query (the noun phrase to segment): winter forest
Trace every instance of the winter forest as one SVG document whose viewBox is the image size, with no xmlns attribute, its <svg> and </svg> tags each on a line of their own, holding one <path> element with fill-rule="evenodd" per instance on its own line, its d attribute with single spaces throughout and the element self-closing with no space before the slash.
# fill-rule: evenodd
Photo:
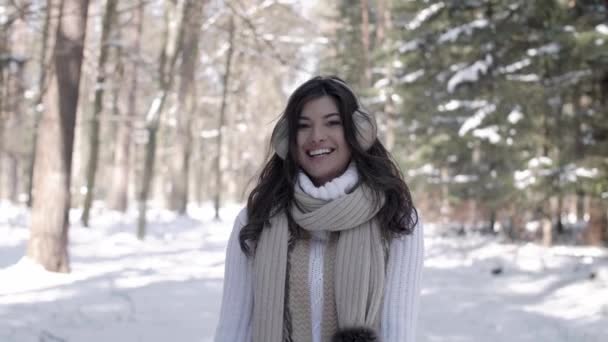
<svg viewBox="0 0 608 342">
<path fill-rule="evenodd" d="M 604 341 L 608 335 L 608 1 L 593 0 L 335 0 L 0 0 L 0 342 L 144 341 L 212 341 L 220 310 L 226 245 L 233 223 L 271 152 L 269 135 L 295 86 L 315 75 L 336 74 L 353 86 L 379 123 L 379 137 L 400 167 L 424 225 L 425 256 L 416 341 Z"/>
</svg>

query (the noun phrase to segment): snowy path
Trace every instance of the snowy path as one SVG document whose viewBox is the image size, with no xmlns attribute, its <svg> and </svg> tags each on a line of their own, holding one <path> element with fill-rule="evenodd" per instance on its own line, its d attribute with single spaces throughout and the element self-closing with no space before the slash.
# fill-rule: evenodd
<svg viewBox="0 0 608 342">
<path fill-rule="evenodd" d="M 549 341 L 553 342 L 568 341 L 605 341 L 608 331 L 608 263 L 606 251 L 592 248 L 559 248 L 546 249 L 532 244 L 521 246 L 499 244 L 472 237 L 467 240 L 443 239 L 438 237 L 428 236 L 426 240 L 427 245 L 424 280 L 421 302 L 419 341 L 490 341 L 494 342 L 511 341 Z M 492 271 L 501 269 L 501 273 L 493 276 Z"/>
<path fill-rule="evenodd" d="M 218 224 L 211 221 L 211 208 L 194 211 L 193 219 L 176 218 L 169 213 L 155 212 L 150 219 L 154 222 L 145 243 L 132 237 L 134 215 L 123 218 L 109 213 L 96 218 L 91 229 L 74 226 L 70 234 L 72 273 L 67 275 L 49 274 L 22 259 L 27 239 L 28 213 L 2 204 L 0 208 L 0 342 L 63 341 L 150 341 L 211 341 L 220 303 L 225 243 L 238 207 L 228 207 L 221 215 L 226 219 Z M 500 244 L 480 237 L 461 239 L 440 237 L 429 230 L 425 239 L 427 248 L 418 341 L 427 341 L 600 341 L 600 336 L 608 336 L 608 254 L 605 250 L 589 248 L 560 248 L 544 249 L 531 244 L 520 247 Z M 492 275 L 492 269 L 499 267 L 504 271 L 498 275 Z"/>
</svg>

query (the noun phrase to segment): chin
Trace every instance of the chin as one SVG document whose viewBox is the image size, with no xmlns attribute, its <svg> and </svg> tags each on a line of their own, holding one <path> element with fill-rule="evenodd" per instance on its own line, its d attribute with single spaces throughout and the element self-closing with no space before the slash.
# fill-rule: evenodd
<svg viewBox="0 0 608 342">
<path fill-rule="evenodd" d="M 308 173 L 309 176 L 315 185 L 320 186 L 334 179 L 340 175 L 332 171 L 331 173 L 327 172 L 329 173 Z"/>
</svg>

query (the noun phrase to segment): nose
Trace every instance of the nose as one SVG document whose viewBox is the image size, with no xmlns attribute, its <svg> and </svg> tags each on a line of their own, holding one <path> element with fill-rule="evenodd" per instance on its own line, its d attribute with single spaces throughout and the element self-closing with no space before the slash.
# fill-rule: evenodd
<svg viewBox="0 0 608 342">
<path fill-rule="evenodd" d="M 316 143 L 321 142 L 326 140 L 326 132 L 323 126 L 321 125 L 313 125 L 311 132 L 311 138 L 314 143 Z"/>
</svg>

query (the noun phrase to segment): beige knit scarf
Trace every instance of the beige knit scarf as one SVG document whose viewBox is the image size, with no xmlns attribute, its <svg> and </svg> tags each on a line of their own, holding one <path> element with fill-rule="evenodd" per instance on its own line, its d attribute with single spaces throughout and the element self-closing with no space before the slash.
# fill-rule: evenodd
<svg viewBox="0 0 608 342">
<path fill-rule="evenodd" d="M 298 225 L 308 231 L 322 231 L 337 232 L 331 242 L 324 269 L 324 279 L 323 342 L 328 341 L 338 329 L 353 328 L 376 328 L 382 303 L 385 275 L 385 261 L 380 228 L 374 218 L 384 201 L 374 205 L 371 189 L 361 184 L 352 192 L 332 201 L 319 200 L 311 197 L 296 186 L 295 195 L 296 205 L 292 206 L 291 214 Z M 269 227 L 264 227 L 257 245 L 253 263 L 254 271 L 253 342 L 311 341 L 310 300 L 308 285 L 307 260 L 309 249 L 307 241 L 299 241 L 288 256 L 289 230 L 286 215 L 282 213 L 271 218 Z M 292 334 L 285 326 L 285 302 L 287 298 Z M 296 267 L 290 270 L 291 276 L 287 280 L 288 257 L 291 265 L 306 265 L 304 273 Z M 286 287 L 286 280 L 291 285 Z"/>
</svg>

